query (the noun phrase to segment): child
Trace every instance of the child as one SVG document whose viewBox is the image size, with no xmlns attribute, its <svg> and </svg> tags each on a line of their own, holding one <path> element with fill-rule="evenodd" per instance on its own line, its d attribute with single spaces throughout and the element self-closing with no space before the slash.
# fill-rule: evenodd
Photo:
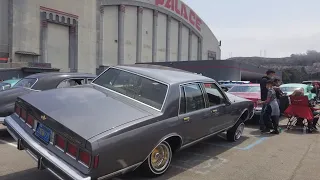
<svg viewBox="0 0 320 180">
<path fill-rule="evenodd" d="M 280 110 L 275 90 L 273 88 L 274 81 L 270 80 L 268 81 L 267 82 L 266 87 L 268 90 L 267 100 L 265 101 L 261 101 L 261 103 L 266 105 L 267 107 L 264 119 L 267 126 L 268 122 L 267 121 L 271 119 L 273 126 L 274 131 L 270 132 L 273 134 L 279 134 L 279 130 L 278 128 L 279 124 Z"/>
</svg>

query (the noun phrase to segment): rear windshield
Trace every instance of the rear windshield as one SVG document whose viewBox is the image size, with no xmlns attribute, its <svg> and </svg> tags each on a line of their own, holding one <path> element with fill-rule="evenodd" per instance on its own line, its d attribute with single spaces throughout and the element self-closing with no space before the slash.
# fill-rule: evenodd
<svg viewBox="0 0 320 180">
<path fill-rule="evenodd" d="M 34 78 L 25 78 L 23 79 L 22 79 L 13 86 L 14 87 L 19 87 L 32 88 L 36 82 L 38 80 Z"/>
<path fill-rule="evenodd" d="M 234 86 L 227 92 L 260 92 L 260 87 L 258 86 Z"/>
<path fill-rule="evenodd" d="M 106 71 L 93 81 L 93 83 L 102 86 L 106 88 L 117 92 L 129 97 L 160 110 L 161 110 L 162 106 L 164 102 L 168 87 L 167 85 L 138 75 L 118 69 L 111 68 Z"/>
</svg>

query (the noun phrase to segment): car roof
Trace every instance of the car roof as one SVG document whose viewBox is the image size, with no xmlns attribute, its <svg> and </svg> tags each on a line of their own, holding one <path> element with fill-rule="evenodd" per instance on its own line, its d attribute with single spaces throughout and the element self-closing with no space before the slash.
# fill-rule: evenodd
<svg viewBox="0 0 320 180">
<path fill-rule="evenodd" d="M 92 74 L 86 73 L 71 73 L 55 72 L 50 72 L 46 73 L 39 73 L 30 75 L 25 78 L 35 78 L 40 79 L 45 78 L 62 77 L 66 78 L 64 77 L 71 78 L 78 77 L 82 77 L 95 78 L 96 76 Z"/>
<path fill-rule="evenodd" d="M 169 84 L 173 84 L 184 83 L 194 81 L 214 81 L 213 79 L 194 73 L 178 69 L 158 65 L 142 64 L 136 64 L 134 65 L 127 65 L 115 66 L 112 68 L 117 68 L 125 70 L 136 73 L 140 75 L 148 77 Z"/>
</svg>

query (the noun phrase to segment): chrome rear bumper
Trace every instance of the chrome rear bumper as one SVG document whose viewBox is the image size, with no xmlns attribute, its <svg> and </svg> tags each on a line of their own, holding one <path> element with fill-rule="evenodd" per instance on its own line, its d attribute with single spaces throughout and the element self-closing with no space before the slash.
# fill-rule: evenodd
<svg viewBox="0 0 320 180">
<path fill-rule="evenodd" d="M 17 148 L 20 150 L 25 150 L 31 157 L 37 161 L 38 167 L 39 170 L 46 169 L 49 171 L 59 179 L 64 180 L 64 179 L 85 180 L 91 180 L 92 177 L 86 176 L 63 161 L 58 157 L 46 149 L 37 142 L 22 128 L 19 125 L 12 117 L 9 116 L 5 118 L 5 123 L 7 127 L 7 130 L 10 134 L 17 142 Z"/>
</svg>

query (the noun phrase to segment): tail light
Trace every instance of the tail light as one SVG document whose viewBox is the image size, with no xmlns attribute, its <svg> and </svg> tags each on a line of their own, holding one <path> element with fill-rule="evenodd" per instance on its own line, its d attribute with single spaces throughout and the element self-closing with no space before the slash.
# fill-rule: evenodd
<svg viewBox="0 0 320 180">
<path fill-rule="evenodd" d="M 31 128 L 34 126 L 34 117 L 30 115 L 28 115 L 26 122 Z"/>
<path fill-rule="evenodd" d="M 97 168 L 99 164 L 99 155 L 95 155 L 97 156 L 94 156 L 93 161 L 93 168 Z"/>
<path fill-rule="evenodd" d="M 64 151 L 65 147 L 65 142 L 66 142 L 61 136 L 57 135 L 56 135 L 55 145 L 60 148 L 60 149 Z"/>
<path fill-rule="evenodd" d="M 21 114 L 21 110 L 20 106 L 16 104 L 15 107 L 15 112 L 19 117 Z"/>
<path fill-rule="evenodd" d="M 79 161 L 83 163 L 88 166 L 90 165 L 90 159 L 91 157 L 89 153 L 82 150 L 80 150 L 79 155 Z"/>
<path fill-rule="evenodd" d="M 76 146 L 70 143 L 68 143 L 67 146 L 67 153 L 73 157 L 77 157 L 77 150 L 78 150 Z"/>
<path fill-rule="evenodd" d="M 23 120 L 26 120 L 27 116 L 27 113 L 25 109 L 21 108 L 21 115 L 20 115 Z"/>
</svg>

